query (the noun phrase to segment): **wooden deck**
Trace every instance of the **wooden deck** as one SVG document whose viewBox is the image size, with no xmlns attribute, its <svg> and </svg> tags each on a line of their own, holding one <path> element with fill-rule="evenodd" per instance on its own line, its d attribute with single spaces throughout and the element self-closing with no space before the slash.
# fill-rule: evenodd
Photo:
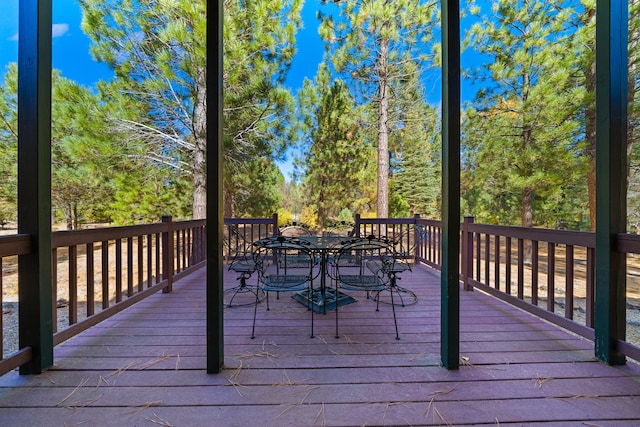
<svg viewBox="0 0 640 427">
<path fill-rule="evenodd" d="M 205 270 L 201 270 L 174 284 L 173 294 L 156 294 L 56 348 L 56 367 L 39 376 L 21 377 L 14 372 L 0 378 L 0 426 L 285 426 L 324 425 L 328 426 L 419 425 L 480 425 L 627 426 L 640 425 L 640 368 L 633 361 L 622 367 L 611 367 L 594 360 L 591 343 L 477 291 L 461 293 L 461 351 L 463 363 L 459 371 L 448 371 L 439 364 L 439 274 L 421 266 L 412 273 L 404 273 L 400 284 L 419 293 L 419 304 L 397 309 L 401 340 L 396 341 L 390 305 L 376 312 L 374 303 L 357 295 L 359 302 L 340 308 L 340 339 L 334 337 L 334 312 L 316 316 L 316 338 L 309 339 L 310 312 L 285 294 L 268 311 L 259 304 L 256 340 L 249 339 L 253 307 L 232 307 L 225 310 L 225 371 L 215 376 L 205 373 Z M 228 285 L 236 286 L 235 276 L 229 276 Z"/>
</svg>

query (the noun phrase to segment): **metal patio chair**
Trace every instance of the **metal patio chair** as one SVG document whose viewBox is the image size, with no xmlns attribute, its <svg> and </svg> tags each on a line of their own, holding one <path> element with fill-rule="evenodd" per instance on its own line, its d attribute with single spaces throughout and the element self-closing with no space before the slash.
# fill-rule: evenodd
<svg viewBox="0 0 640 427">
<path fill-rule="evenodd" d="M 237 285 L 224 291 L 227 307 L 240 306 L 247 306 L 263 299 L 265 295 L 256 285 L 249 284 L 248 281 L 255 272 L 257 267 L 253 257 L 253 249 L 252 242 L 248 242 L 235 225 L 228 226 L 228 234 L 224 239 L 224 248 L 226 252 L 227 268 L 230 271 L 234 271 L 240 275 L 235 279 L 241 282 Z M 251 294 L 256 297 L 255 301 L 251 297 L 247 302 L 241 299 L 243 294 Z M 240 297 L 242 302 L 234 304 L 235 297 Z"/>
<path fill-rule="evenodd" d="M 269 298 L 269 292 L 296 292 L 307 291 L 307 307 L 311 307 L 311 301 L 314 275 L 317 263 L 317 258 L 314 253 L 312 245 L 296 237 L 284 236 L 271 237 L 273 238 L 262 239 L 253 243 L 254 249 L 253 256 L 258 274 L 259 289 L 266 294 L 267 311 L 270 311 Z M 256 304 L 253 321 L 251 339 L 255 338 L 255 330 L 258 299 L 256 294 Z M 313 310 L 311 310 L 311 337 L 314 338 L 314 321 Z"/>
<path fill-rule="evenodd" d="M 394 252 L 393 257 L 388 259 L 386 267 L 388 271 L 393 273 L 393 283 L 385 290 L 389 292 L 395 292 L 399 300 L 402 307 L 410 305 L 416 304 L 418 299 L 416 294 L 409 289 L 400 286 L 396 283 L 401 279 L 400 274 L 408 271 L 411 272 L 415 262 L 416 250 L 428 236 L 426 229 L 423 225 L 412 225 L 392 240 L 393 250 Z M 391 304 L 391 298 L 381 298 L 381 293 L 377 294 L 378 301 L 387 304 Z M 370 262 L 370 268 L 382 269 L 381 261 Z M 382 295 L 386 296 L 386 292 Z"/>
<path fill-rule="evenodd" d="M 395 252 L 391 241 L 371 235 L 364 238 L 353 238 L 343 242 L 335 257 L 335 274 L 338 288 L 355 291 L 364 291 L 368 295 L 373 293 L 376 303 L 376 311 L 379 311 L 379 293 L 395 286 L 395 274 L 389 269 L 395 263 Z M 399 338 L 393 293 L 391 292 L 391 302 L 397 340 Z M 338 316 L 336 312 L 336 336 L 338 336 Z"/>
</svg>

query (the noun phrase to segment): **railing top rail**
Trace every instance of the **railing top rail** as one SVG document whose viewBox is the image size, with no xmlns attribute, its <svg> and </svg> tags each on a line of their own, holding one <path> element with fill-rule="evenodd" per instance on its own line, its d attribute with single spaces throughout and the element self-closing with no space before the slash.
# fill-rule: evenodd
<svg viewBox="0 0 640 427">
<path fill-rule="evenodd" d="M 413 217 L 411 218 L 361 218 L 358 220 L 360 224 L 388 224 L 386 225 L 395 224 L 415 224 L 417 219 Z"/>
<path fill-rule="evenodd" d="M 79 245 L 96 242 L 120 239 L 143 235 L 159 233 L 168 231 L 168 225 L 164 223 L 156 223 L 156 224 L 114 227 L 79 230 L 56 231 L 52 233 L 52 247 L 54 248 Z"/>
<path fill-rule="evenodd" d="M 416 220 L 416 224 L 430 226 L 436 227 L 440 227 L 442 222 L 439 220 L 421 218 L 417 218 Z"/>
<path fill-rule="evenodd" d="M 529 240 L 540 241 L 557 244 L 563 244 L 588 247 L 592 248 L 595 247 L 595 233 L 591 232 L 547 229 L 543 229 L 524 227 L 492 225 L 471 223 L 467 225 L 470 232 L 487 234 Z"/>
<path fill-rule="evenodd" d="M 176 222 L 172 223 L 172 226 L 174 230 L 180 230 L 193 228 L 198 227 L 202 227 L 206 226 L 206 220 L 204 219 L 199 219 L 197 220 L 189 220 Z"/>
<path fill-rule="evenodd" d="M 617 235 L 617 250 L 624 253 L 640 253 L 640 235 L 634 234 L 622 233 Z"/>
<path fill-rule="evenodd" d="M 24 234 L 16 234 L 14 235 L 0 236 L 0 258 L 10 256 L 28 254 L 31 250 L 31 239 L 30 235 Z"/>
<path fill-rule="evenodd" d="M 274 218 L 225 218 L 224 223 L 228 225 L 253 224 L 274 224 Z"/>
</svg>

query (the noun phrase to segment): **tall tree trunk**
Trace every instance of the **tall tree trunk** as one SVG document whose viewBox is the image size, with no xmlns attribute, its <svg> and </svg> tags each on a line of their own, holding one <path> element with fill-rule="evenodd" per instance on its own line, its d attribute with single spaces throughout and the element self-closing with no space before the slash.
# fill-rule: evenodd
<svg viewBox="0 0 640 427">
<path fill-rule="evenodd" d="M 595 231 L 596 227 L 596 134 L 595 88 L 596 84 L 595 65 L 595 60 L 586 66 L 586 87 L 588 95 L 585 114 L 585 125 L 586 153 L 589 164 L 589 168 L 587 177 L 590 226 L 591 231 Z"/>
<path fill-rule="evenodd" d="M 524 152 L 528 152 L 534 143 L 532 134 L 533 130 L 531 125 L 528 121 L 527 110 L 525 106 L 529 96 L 531 87 L 531 76 L 525 73 L 523 77 L 523 128 L 522 133 Z M 533 197 L 535 189 L 530 184 L 526 184 L 522 191 L 521 210 L 521 223 L 522 227 L 533 227 Z M 523 259 L 525 263 L 530 264 L 532 260 L 532 242 L 525 239 L 523 251 L 524 249 Z"/>
<path fill-rule="evenodd" d="M 585 116 L 585 125 L 586 153 L 589 164 L 589 168 L 587 176 L 589 210 L 591 231 L 595 231 L 596 225 L 596 158 L 595 154 L 596 150 L 596 122 L 595 99 L 596 78 L 595 59 L 595 46 L 595 40 L 589 44 L 589 59 L 585 67 L 585 83 L 587 94 L 587 98 Z M 592 25 L 595 18 L 595 8 L 590 8 L 584 11 L 583 25 Z"/>
<path fill-rule="evenodd" d="M 73 221 L 72 208 L 70 204 L 71 203 L 65 203 L 65 214 L 66 224 L 67 230 L 73 230 Z"/>
<path fill-rule="evenodd" d="M 378 153 L 377 176 L 377 217 L 382 218 L 387 218 L 389 214 L 388 205 L 389 154 L 389 145 L 388 122 L 389 108 L 388 77 L 388 40 L 382 36 L 380 43 L 380 47 L 378 71 L 379 85 L 379 110 L 378 133 Z"/>
<path fill-rule="evenodd" d="M 317 222 L 318 220 L 317 229 L 317 235 L 321 236 L 323 232 L 323 228 L 325 219 L 325 213 L 324 202 L 322 193 L 321 191 L 321 195 L 317 205 Z"/>
<path fill-rule="evenodd" d="M 233 196 L 229 189 L 230 185 L 226 182 L 225 183 L 223 192 L 224 198 L 223 196 L 224 216 L 226 218 L 232 218 L 235 216 L 235 212 L 233 202 Z"/>
<path fill-rule="evenodd" d="M 206 177 L 206 153 L 207 147 L 206 140 L 207 134 L 206 107 L 206 68 L 200 68 L 197 73 L 197 85 L 196 100 L 194 108 L 194 136 L 195 142 L 193 172 L 194 191 L 193 200 L 193 219 L 202 219 L 206 218 L 206 202 L 207 198 Z"/>
<path fill-rule="evenodd" d="M 627 146 L 627 187 L 628 189 L 631 172 L 631 156 L 633 151 L 633 147 L 638 124 L 638 109 L 636 105 L 636 82 L 638 78 L 639 53 L 640 39 L 639 29 L 637 25 L 630 24 L 629 30 L 628 67 L 628 99 Z M 638 4 L 639 0 L 629 0 L 629 7 L 635 10 Z M 630 16 L 629 22 L 637 22 L 638 16 Z"/>
<path fill-rule="evenodd" d="M 521 219 L 523 227 L 533 227 L 532 214 L 533 210 L 532 206 L 533 194 L 533 189 L 529 187 L 525 187 L 522 191 Z"/>
</svg>

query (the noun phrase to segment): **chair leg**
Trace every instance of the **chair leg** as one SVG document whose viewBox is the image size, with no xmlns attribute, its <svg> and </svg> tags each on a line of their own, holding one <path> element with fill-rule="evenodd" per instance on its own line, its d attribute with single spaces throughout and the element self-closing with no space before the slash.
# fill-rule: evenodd
<svg viewBox="0 0 640 427">
<path fill-rule="evenodd" d="M 256 292 L 256 303 L 254 306 L 254 313 L 252 329 L 251 339 L 254 339 L 255 337 L 255 328 L 257 312 L 257 308 L 259 301 L 258 292 Z M 268 295 L 267 293 L 267 297 L 268 299 Z"/>
<path fill-rule="evenodd" d="M 310 338 L 314 338 L 314 315 L 312 295 L 313 293 L 313 289 L 312 285 L 311 285 L 307 292 L 308 297 L 307 302 L 307 307 L 311 307 L 311 333 Z"/>
<path fill-rule="evenodd" d="M 335 338 L 339 338 L 338 327 L 338 292 L 336 287 L 336 301 L 335 306 L 336 304 L 335 311 L 335 323 L 336 329 Z"/>
<path fill-rule="evenodd" d="M 396 340 L 400 340 L 397 323 L 395 308 L 393 293 L 395 286 L 395 277 L 392 277 L 391 280 L 390 284 L 391 302 L 393 315 L 396 334 Z"/>
</svg>

